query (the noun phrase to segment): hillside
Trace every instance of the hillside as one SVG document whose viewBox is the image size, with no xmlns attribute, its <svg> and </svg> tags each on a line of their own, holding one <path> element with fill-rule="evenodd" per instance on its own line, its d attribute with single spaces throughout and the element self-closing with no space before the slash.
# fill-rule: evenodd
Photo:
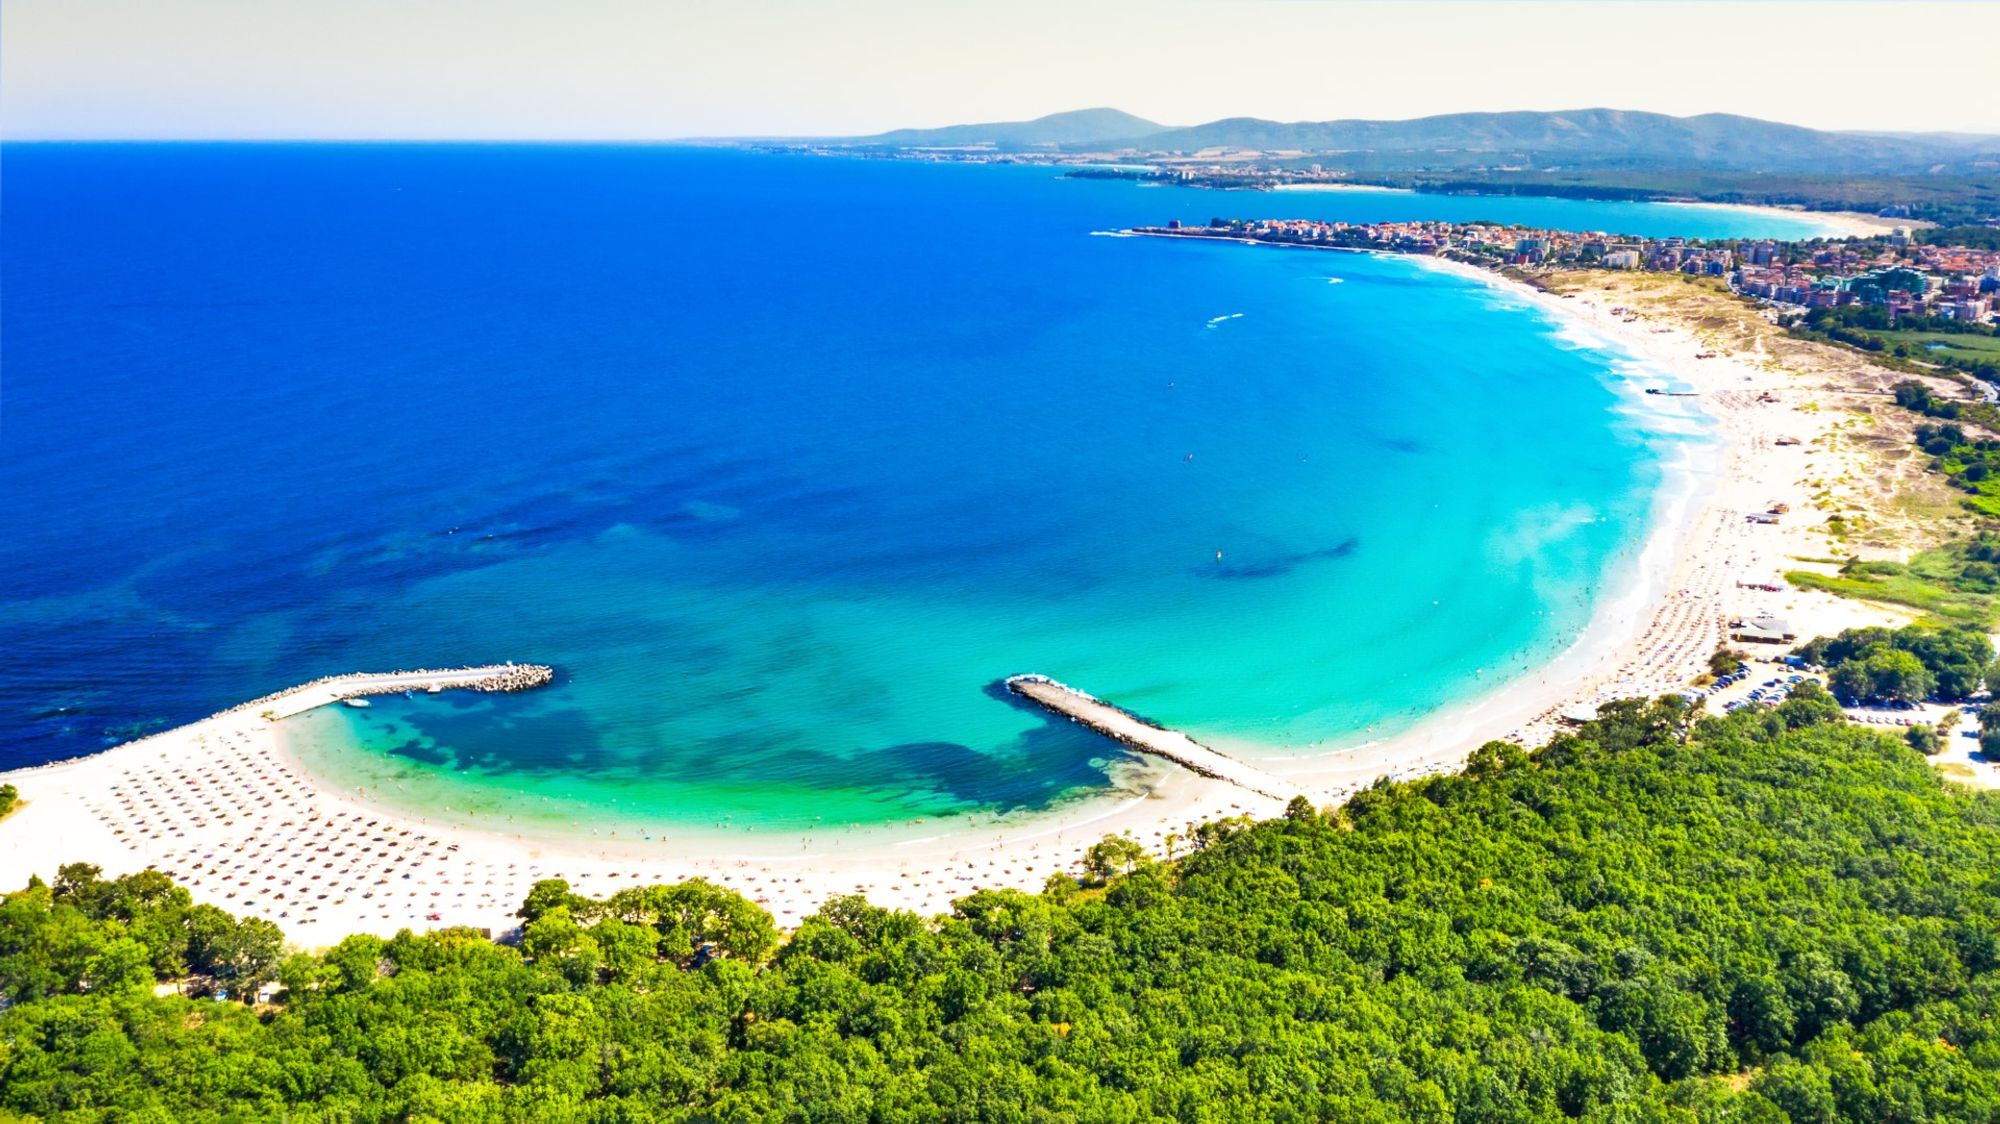
<svg viewBox="0 0 2000 1124">
<path fill-rule="evenodd" d="M 903 147 L 990 144 L 1005 150 L 1041 146 L 1150 153 L 1189 153 L 1218 148 L 1327 155 L 1374 169 L 1444 169 L 1557 164 L 1572 167 L 1663 167 L 1772 172 L 1867 173 L 1909 172 L 2000 173 L 2000 138 L 1957 135 L 1832 132 L 1726 114 L 1681 117 L 1645 112 L 1595 108 L 1556 112 L 1459 113 L 1404 120 L 1340 120 L 1286 123 L 1239 116 L 1181 128 L 1164 128 L 1116 110 L 1100 109 L 1053 115 L 1033 121 L 904 130 L 828 142 L 856 146 Z"/>
<path fill-rule="evenodd" d="M 1356 120 L 1289 124 L 1238 118 L 1148 135 L 1137 141 L 1143 147 L 1185 151 L 1223 145 L 1267 149 L 1301 149 L 1317 152 L 1431 153 L 1439 156 L 1533 156 L 1542 159 L 1592 157 L 1736 168 L 1854 165 L 1903 165 L 1963 153 L 1963 143 L 1906 137 L 1833 133 L 1739 116 L 1715 114 L 1684 118 L 1606 108 L 1554 113 L 1528 112 L 1451 114 L 1403 121 Z"/>
<path fill-rule="evenodd" d="M 958 125 L 923 129 L 901 129 L 866 137 L 847 138 L 848 144 L 902 147 L 951 147 L 990 145 L 1002 148 L 1091 145 L 1128 137 L 1161 132 L 1162 125 L 1107 107 L 1057 113 L 1026 121 Z"/>
<path fill-rule="evenodd" d="M 270 934 L 189 902 L 159 874 L 105 882 L 86 869 L 7 897 L 0 918 L 0 1109 L 49 1119 L 1050 1121 L 1061 1120 L 1972 1120 L 2000 1115 L 2000 803 L 1948 788 L 1902 741 L 1843 724 L 1830 700 L 1804 692 L 1776 709 L 1700 721 L 1678 704 L 1626 704 L 1532 755 L 1495 744 L 1475 754 L 1468 775 L 1378 786 L 1330 817 L 1303 806 L 1276 822 L 1210 824 L 1172 864 L 1120 845 L 1100 846 L 1088 880 L 1057 879 L 1043 895 L 982 891 L 936 921 L 836 898 L 781 946 L 767 916 L 734 894 L 699 882 L 582 899 L 556 881 L 536 887 L 519 949 L 463 932 L 349 939 L 325 955 L 274 960 Z M 289 989 L 267 1006 L 153 995 L 154 981 L 197 967 L 242 992 L 274 974 Z"/>
</svg>

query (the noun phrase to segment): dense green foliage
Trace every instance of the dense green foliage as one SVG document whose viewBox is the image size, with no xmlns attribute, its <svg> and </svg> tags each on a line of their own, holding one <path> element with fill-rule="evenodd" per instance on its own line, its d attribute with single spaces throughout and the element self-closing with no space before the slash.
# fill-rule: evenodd
<svg viewBox="0 0 2000 1124">
<path fill-rule="evenodd" d="M 1990 638 L 1977 628 L 1914 625 L 1898 629 L 1871 627 L 1844 630 L 1836 636 L 1816 638 L 1796 650 L 1801 659 L 1826 666 L 1832 692 L 1843 699 L 1870 701 L 1917 701 L 1934 695 L 1947 700 L 1960 701 L 1983 689 L 1996 656 Z"/>
<path fill-rule="evenodd" d="M 13 810 L 19 799 L 18 789 L 12 784 L 0 784 L 0 817 L 3 817 Z"/>
<path fill-rule="evenodd" d="M 1957 246 L 1990 250 L 2000 250 L 2000 227 L 1981 225 L 1959 225 L 1927 228 L 1915 232 L 1919 241 L 1934 245 Z"/>
<path fill-rule="evenodd" d="M 2000 758 L 2000 704 L 1988 703 L 1978 711 L 1979 727 L 1979 741 L 1982 752 Z"/>
<path fill-rule="evenodd" d="M 2000 439 L 1970 437 L 1958 424 L 1947 423 L 1940 425 L 1919 425 L 1914 432 L 1917 446 L 1932 457 L 1930 467 L 1944 475 L 1952 484 L 1971 494 L 1965 503 L 1968 508 L 1982 515 L 2000 519 Z"/>
<path fill-rule="evenodd" d="M 1961 415 L 1961 403 L 1937 398 L 1930 388 L 1923 383 L 1913 379 L 1906 379 L 1895 384 L 1891 390 L 1898 405 L 1928 417 L 1956 421 Z"/>
<path fill-rule="evenodd" d="M 1907 728 L 1905 739 L 1912 749 L 1927 756 L 1939 753 L 1943 747 L 1943 739 L 1935 727 L 1925 724 L 1918 724 Z"/>
<path fill-rule="evenodd" d="M 350 938 L 323 955 L 289 958 L 278 1002 L 261 1007 L 151 994 L 162 955 L 188 956 L 189 907 L 152 877 L 20 891 L 0 911 L 0 973 L 21 1002 L 0 1015 L 0 1109 L 75 1120 L 1178 1120 L 1969 1120 L 1999 1115 L 2000 803 L 1948 789 L 1901 740 L 1840 724 L 1824 696 L 1808 692 L 1776 708 L 1703 719 L 1678 700 L 1614 704 L 1595 722 L 1533 754 L 1496 743 L 1477 752 L 1465 775 L 1375 786 L 1329 818 L 1301 805 L 1279 821 L 1208 825 L 1190 855 L 1169 865 L 1107 849 L 1103 884 L 1057 880 L 1045 894 L 981 891 L 936 922 L 839 898 L 771 953 L 769 922 L 728 892 L 697 884 L 584 900 L 556 882 L 536 887 L 521 949 L 463 932 Z"/>
<path fill-rule="evenodd" d="M 114 990 L 133 982 L 151 986 L 156 978 L 188 981 L 191 990 L 203 994 L 235 990 L 248 999 L 258 985 L 274 979 L 283 949 L 283 935 L 274 923 L 256 918 L 237 919 L 211 905 L 193 904 L 187 891 L 154 870 L 111 880 L 101 879 L 97 867 L 79 863 L 63 866 L 53 887 L 39 883 L 0 901 L 0 998 L 19 1003 L 55 995 Z"/>
</svg>

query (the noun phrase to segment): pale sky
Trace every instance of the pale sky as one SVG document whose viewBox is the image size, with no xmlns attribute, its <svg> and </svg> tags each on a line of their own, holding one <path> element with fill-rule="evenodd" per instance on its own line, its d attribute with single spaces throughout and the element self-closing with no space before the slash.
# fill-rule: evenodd
<svg viewBox="0 0 2000 1124">
<path fill-rule="evenodd" d="M 1110 105 L 1171 125 L 1234 115 L 1299 120 L 1601 106 L 1682 114 L 1725 111 L 1825 128 L 2000 132 L 1992 72 L 2000 55 L 2000 2 L 1868 2 L 1864 0 L 1405 0 L 1399 3 L 1329 0 L 523 0 L 5 0 L 0 9 L 0 135 L 9 138 L 671 138 L 701 135 L 864 133 L 898 127 L 1019 119 L 1069 109 Z"/>
</svg>

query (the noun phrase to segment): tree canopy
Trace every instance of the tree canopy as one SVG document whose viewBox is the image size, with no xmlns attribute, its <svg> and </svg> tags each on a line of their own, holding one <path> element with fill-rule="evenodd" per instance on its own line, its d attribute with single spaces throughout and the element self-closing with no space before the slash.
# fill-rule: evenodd
<svg viewBox="0 0 2000 1124">
<path fill-rule="evenodd" d="M 1937 627 L 1919 624 L 1897 629 L 1870 627 L 1844 630 L 1836 636 L 1815 638 L 1797 650 L 1802 659 L 1828 667 L 1830 687 L 1841 698 L 1865 701 L 1885 700 L 1916 701 L 1935 695 L 1950 701 L 1962 700 L 1981 690 L 1995 661 L 1992 642 L 1982 630 L 1969 627 Z"/>
<path fill-rule="evenodd" d="M 1496 742 L 1475 753 L 1465 774 L 1375 785 L 1331 812 L 1301 806 L 1270 822 L 1225 821 L 1196 832 L 1186 856 L 1160 862 L 1117 841 L 1100 849 L 1087 880 L 1057 879 L 1043 894 L 982 890 L 935 919 L 836 897 L 781 944 L 767 916 L 729 891 L 698 882 L 588 898 L 555 881 L 535 887 L 517 947 L 461 930 L 347 939 L 325 953 L 282 958 L 275 1001 L 254 1006 L 154 992 L 154 981 L 201 970 L 258 980 L 269 962 L 261 922 L 228 923 L 155 873 L 108 880 L 84 867 L 0 903 L 0 1109 L 54 1120 L 1105 1121 L 1970 1120 L 2000 1115 L 2000 799 L 1949 788 L 1902 739 L 1842 724 L 1823 694 L 1807 691 L 1777 707 L 1709 718 L 1679 699 L 1606 705 L 1598 720 L 1533 752 Z"/>
</svg>

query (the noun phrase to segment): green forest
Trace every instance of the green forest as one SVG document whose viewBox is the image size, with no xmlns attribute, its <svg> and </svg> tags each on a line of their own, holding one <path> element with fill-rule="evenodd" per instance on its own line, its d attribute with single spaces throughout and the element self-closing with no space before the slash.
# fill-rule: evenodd
<svg viewBox="0 0 2000 1124">
<path fill-rule="evenodd" d="M 750 902 L 705 883 L 631 890 L 598 902 L 545 882 L 524 902 L 522 940 L 500 945 L 467 931 L 350 938 L 322 955 L 279 955 L 263 922 L 234 923 L 154 873 L 107 881 L 87 866 L 8 895 L 0 914 L 0 1116 L 89 1121 L 752 1121 L 1949 1121 L 2000 1120 L 2000 802 L 1944 783 L 1903 741 L 1845 724 L 1825 693 L 1804 689 L 1780 706 L 1715 718 L 1679 699 L 1611 704 L 1597 720 L 1533 752 L 1491 742 L 1461 775 L 1376 785 L 1329 814 L 1297 801 L 1282 820 L 1209 824 L 1190 853 L 1168 864 L 1110 845 L 1091 876 L 1055 879 L 1042 894 L 981 891 L 934 920 L 837 897 L 786 940 Z M 201 998 L 156 994 L 155 980 L 198 973 Z M 279 985 L 265 1003 L 243 1003 L 266 978 Z"/>
<path fill-rule="evenodd" d="M 1842 700 L 1918 702 L 1933 697 L 1949 702 L 1962 702 L 1987 687 L 1995 674 L 1993 645 L 1985 632 L 1976 627 L 1935 628 L 1924 624 L 1900 628 L 1870 627 L 1846 629 L 1833 637 L 1819 637 L 1799 647 L 1795 653 L 1808 664 L 1822 665 L 1828 669 L 1830 692 Z"/>
</svg>

